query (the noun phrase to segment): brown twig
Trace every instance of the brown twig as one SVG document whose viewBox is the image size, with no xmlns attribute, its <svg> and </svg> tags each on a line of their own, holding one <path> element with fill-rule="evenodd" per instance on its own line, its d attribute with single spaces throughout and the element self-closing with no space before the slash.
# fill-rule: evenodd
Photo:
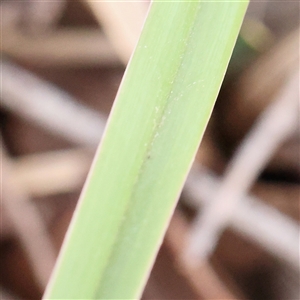
<svg viewBox="0 0 300 300">
<path fill-rule="evenodd" d="M 41 289 L 44 289 L 50 276 L 51 271 L 54 265 L 56 256 L 52 243 L 49 239 L 45 225 L 36 207 L 31 202 L 26 193 L 26 191 L 21 190 L 14 180 L 14 175 L 13 164 L 4 149 L 2 142 L 1 143 L 1 171 L 2 175 L 1 182 L 1 204 L 3 209 L 7 215 L 9 217 L 16 232 L 25 249 L 34 272 L 35 278 Z"/>
<path fill-rule="evenodd" d="M 234 291 L 229 289 L 218 276 L 209 263 L 202 264 L 200 267 L 192 267 L 183 259 L 183 252 L 185 248 L 186 236 L 188 235 L 189 229 L 187 222 L 183 216 L 179 211 L 175 211 L 165 238 L 166 242 L 169 244 L 178 260 L 178 264 L 180 269 L 185 276 L 192 287 L 199 296 L 199 299 L 237 299 L 245 299 L 242 295 L 240 291 Z"/>
<path fill-rule="evenodd" d="M 293 220 L 281 213 L 271 206 L 264 203 L 258 198 L 253 196 L 245 195 L 233 212 L 229 225 L 235 230 L 261 246 L 280 259 L 296 269 L 299 261 L 298 242 L 298 237 L 300 230 L 299 225 Z M 194 166 L 186 182 L 184 190 L 184 201 L 190 206 L 197 209 L 208 204 L 209 199 L 213 199 L 215 191 L 219 189 L 221 182 L 217 176 L 205 169 Z"/>
<path fill-rule="evenodd" d="M 46 35 L 30 36 L 24 35 L 17 31 L 10 29 L 3 30 L 2 36 L 1 51 L 11 57 L 18 60 L 25 61 L 40 67 L 57 66 L 62 67 L 71 66 L 75 67 L 100 65 L 103 66 L 114 66 L 120 64 L 119 60 L 115 53 L 114 49 L 110 45 L 104 35 L 98 29 L 60 29 Z"/>
<path fill-rule="evenodd" d="M 43 153 L 39 154 L 25 155 L 14 160 L 14 178 L 18 185 L 26 190 L 31 196 L 36 197 L 69 192 L 77 188 L 84 183 L 84 180 L 87 174 L 92 161 L 92 151 L 87 151 L 87 149 L 73 149 L 69 150 L 63 150 Z"/>
<path fill-rule="evenodd" d="M 92 1 L 86 0 L 86 2 L 102 27 L 117 53 L 124 64 L 127 64 L 137 42 L 146 16 L 147 6 L 145 2 L 139 1 L 128 2 L 126 1 L 122 2 L 106 1 Z"/>
<path fill-rule="evenodd" d="M 276 149 L 295 129 L 297 125 L 299 104 L 298 94 L 299 78 L 299 73 L 294 73 L 290 78 L 275 101 L 264 111 L 259 119 L 238 149 L 225 174 L 222 182 L 211 203 L 205 207 L 203 213 L 199 214 L 194 224 L 187 253 L 187 258 L 192 265 L 197 261 L 205 260 L 213 250 L 217 242 L 220 235 L 231 219 L 234 211 L 262 169 L 269 160 Z"/>
<path fill-rule="evenodd" d="M 105 124 L 105 118 L 100 114 L 78 103 L 75 99 L 65 92 L 53 85 L 39 78 L 27 71 L 8 62 L 2 61 L 1 66 L 2 78 L 1 105 L 45 128 L 63 137 L 72 142 L 80 144 L 96 146 L 98 143 L 103 132 Z"/>
</svg>

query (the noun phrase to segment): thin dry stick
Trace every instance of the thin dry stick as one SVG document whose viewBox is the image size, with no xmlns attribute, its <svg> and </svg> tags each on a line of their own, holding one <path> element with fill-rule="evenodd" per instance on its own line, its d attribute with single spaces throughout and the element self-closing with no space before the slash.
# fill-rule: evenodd
<svg viewBox="0 0 300 300">
<path fill-rule="evenodd" d="M 274 208 L 269 205 L 264 203 L 254 196 L 249 196 L 245 195 L 234 211 L 229 224 L 232 228 L 260 245 L 274 255 L 287 263 L 294 268 L 298 268 L 299 258 L 299 247 L 298 247 L 300 227 L 297 223 Z M 184 199 L 187 204 L 197 208 L 208 204 L 208 200 L 214 198 L 214 192 L 220 188 L 221 182 L 217 176 L 205 169 L 194 166 L 187 180 L 184 191 Z"/>
<path fill-rule="evenodd" d="M 15 180 L 21 187 L 25 187 L 29 194 L 33 196 L 42 196 L 59 193 L 69 192 L 80 185 L 89 168 L 91 162 L 92 156 L 89 152 L 83 149 L 58 151 L 24 156 L 14 161 Z M 252 196 L 245 196 L 233 214 L 230 224 L 235 230 L 246 236 L 266 249 L 272 254 L 293 266 L 297 266 L 298 258 L 297 236 L 300 230 L 298 225 L 292 220 L 275 209 Z M 220 185 L 219 178 L 207 170 L 194 166 L 189 176 L 184 188 L 185 201 L 189 204 L 197 208 L 201 205 L 205 205 L 208 199 L 212 198 L 215 190 L 217 191 Z"/>
<path fill-rule="evenodd" d="M 247 191 L 279 145 L 294 131 L 298 121 L 298 111 L 299 101 L 298 96 L 299 74 L 294 72 L 275 101 L 262 114 L 259 119 L 237 151 L 226 172 L 222 183 L 213 200 L 196 219 L 190 237 L 189 245 L 186 252 L 186 259 L 191 265 L 195 265 L 195 262 L 204 261 L 214 249 L 220 235 L 231 219 L 234 211 Z"/>
<path fill-rule="evenodd" d="M 191 268 L 190 265 L 185 263 L 185 260 L 182 260 L 183 254 L 183 250 L 185 247 L 186 236 L 188 235 L 189 229 L 187 222 L 184 218 L 179 211 L 175 211 L 170 224 L 168 231 L 167 231 L 165 240 L 169 245 L 177 258 L 179 259 L 178 264 L 180 269 L 187 279 L 194 290 L 199 296 L 199 299 L 238 299 L 240 300 L 245 298 L 241 296 L 241 292 L 233 291 L 228 288 L 222 281 L 210 265 L 209 263 L 204 264 L 199 268 Z"/>
<path fill-rule="evenodd" d="M 82 185 L 87 174 L 93 158 L 92 151 L 88 151 L 85 149 L 72 149 L 70 150 L 66 150 L 54 151 L 38 154 L 24 155 L 21 157 L 14 160 L 14 178 L 18 185 L 26 190 L 32 197 L 40 197 L 53 194 L 64 193 L 72 191 Z"/>
<path fill-rule="evenodd" d="M 99 141 L 105 127 L 104 117 L 100 114 L 78 103 L 75 99 L 65 92 L 59 89 L 53 85 L 40 79 L 27 71 L 10 63 L 1 61 L 2 80 L 1 105 L 11 110 L 24 117 L 33 121 L 43 127 L 63 137 L 72 142 L 80 144 L 96 146 Z"/>
<path fill-rule="evenodd" d="M 27 196 L 26 191 L 21 190 L 17 185 L 14 179 L 14 173 L 12 164 L 10 159 L 6 153 L 1 142 L 1 160 L 2 174 L 1 201 L 2 207 L 7 215 L 10 219 L 19 238 L 22 243 L 30 261 L 30 263 L 34 272 L 35 278 L 41 289 L 44 289 L 47 283 L 56 259 L 55 251 L 52 243 L 48 235 L 43 219 L 37 209 Z"/>
<path fill-rule="evenodd" d="M 61 29 L 43 36 L 32 37 L 7 28 L 3 29 L 2 38 L 2 42 L 0 48 L 2 52 L 16 59 L 26 61 L 31 63 L 40 67 L 55 66 L 63 67 L 68 66 L 78 67 L 85 66 L 96 66 L 94 65 L 110 66 L 119 65 L 120 62 L 113 49 L 104 35 L 97 29 Z"/>
<path fill-rule="evenodd" d="M 134 48 L 137 42 L 146 16 L 147 8 L 147 4 L 142 1 L 125 2 L 103 1 L 92 1 L 86 0 L 86 2 L 103 28 L 106 34 L 120 58 L 125 65 L 127 64 Z"/>
</svg>

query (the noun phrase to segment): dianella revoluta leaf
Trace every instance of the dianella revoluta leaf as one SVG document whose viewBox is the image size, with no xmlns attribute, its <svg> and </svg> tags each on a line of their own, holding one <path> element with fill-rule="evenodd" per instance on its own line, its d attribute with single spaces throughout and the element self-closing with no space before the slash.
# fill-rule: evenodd
<svg viewBox="0 0 300 300">
<path fill-rule="evenodd" d="M 68 232 L 57 263 L 45 295 L 44 299 L 137 299 L 141 295 L 183 185 L 192 163 L 215 102 L 241 25 L 248 2 L 244 1 L 153 1 L 138 44 L 126 71 L 109 118 L 105 133 L 99 147 Z"/>
</svg>

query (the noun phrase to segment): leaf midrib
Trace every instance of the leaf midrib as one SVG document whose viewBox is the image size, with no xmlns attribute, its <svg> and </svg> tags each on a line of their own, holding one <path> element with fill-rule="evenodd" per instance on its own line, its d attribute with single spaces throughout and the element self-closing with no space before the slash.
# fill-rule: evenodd
<svg viewBox="0 0 300 300">
<path fill-rule="evenodd" d="M 167 117 L 166 111 L 172 98 L 172 91 L 178 77 L 181 72 L 182 61 L 184 60 L 186 51 L 189 46 L 189 41 L 191 37 L 193 32 L 200 7 L 200 1 L 194 14 L 194 19 L 192 24 L 190 27 L 189 33 L 186 38 L 182 43 L 185 45 L 182 50 L 178 64 L 178 67 L 172 78 L 173 83 L 170 87 L 167 97 L 160 115 L 158 119 L 159 119 L 152 133 L 151 138 L 148 143 L 144 156 L 139 169 L 137 173 L 136 179 L 132 186 L 131 191 L 132 191 L 126 201 L 127 204 L 124 210 L 123 217 L 127 214 L 130 209 L 131 205 L 130 204 L 134 201 L 135 188 L 139 183 L 142 179 L 143 172 L 147 163 L 152 159 L 151 153 L 155 140 L 156 136 L 160 131 L 163 123 L 164 117 Z M 111 250 L 109 256 L 106 261 L 102 274 L 99 279 L 99 285 L 94 296 L 97 297 L 96 298 L 100 296 L 98 292 L 101 291 L 102 279 L 109 268 L 110 262 L 115 253 L 115 250 Z M 117 242 L 124 228 L 126 228 L 125 224 L 129 222 L 125 216 L 119 224 L 119 228 L 110 249 L 116 249 Z M 150 156 L 150 159 L 147 158 Z"/>
</svg>

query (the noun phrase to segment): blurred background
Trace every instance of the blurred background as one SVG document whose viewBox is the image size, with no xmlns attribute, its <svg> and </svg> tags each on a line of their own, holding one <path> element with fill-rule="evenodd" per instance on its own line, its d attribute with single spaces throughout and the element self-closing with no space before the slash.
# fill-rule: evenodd
<svg viewBox="0 0 300 300">
<path fill-rule="evenodd" d="M 260 300 L 299 299 L 299 210 L 300 188 L 299 81 L 299 2 L 281 0 L 274 2 L 251 2 L 239 37 L 213 114 L 145 290 L 143 299 L 251 299 Z M 1 13 L 1 158 L 2 168 L 0 260 L 1 266 L 0 299 L 40 299 L 49 277 L 104 127 L 126 65 L 138 38 L 149 5 L 148 1 L 133 2 L 43 1 L 18 1 L 0 1 Z M 205 264 L 196 264 L 203 255 L 207 258 Z"/>
</svg>

